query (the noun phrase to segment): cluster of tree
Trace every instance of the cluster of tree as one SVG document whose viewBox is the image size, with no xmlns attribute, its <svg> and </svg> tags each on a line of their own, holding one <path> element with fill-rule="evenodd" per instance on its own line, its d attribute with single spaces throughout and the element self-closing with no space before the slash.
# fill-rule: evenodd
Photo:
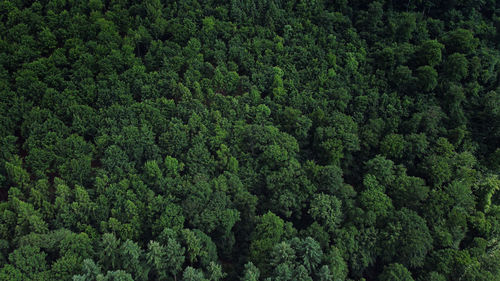
<svg viewBox="0 0 500 281">
<path fill-rule="evenodd" d="M 0 280 L 183 280 L 187 281 L 256 280 L 423 280 L 500 280 L 500 1 L 282 0 L 183 1 L 67 0 L 0 0 Z"/>
</svg>

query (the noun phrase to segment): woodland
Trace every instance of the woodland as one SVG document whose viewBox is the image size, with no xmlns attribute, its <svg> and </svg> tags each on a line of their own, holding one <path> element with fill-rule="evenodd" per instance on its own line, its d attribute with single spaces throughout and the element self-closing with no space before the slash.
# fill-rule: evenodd
<svg viewBox="0 0 500 281">
<path fill-rule="evenodd" d="M 178 0 L 38 0 L 0 0 L 0 280 L 161 281 L 500 281 L 500 0 L 375 0 Z"/>
</svg>

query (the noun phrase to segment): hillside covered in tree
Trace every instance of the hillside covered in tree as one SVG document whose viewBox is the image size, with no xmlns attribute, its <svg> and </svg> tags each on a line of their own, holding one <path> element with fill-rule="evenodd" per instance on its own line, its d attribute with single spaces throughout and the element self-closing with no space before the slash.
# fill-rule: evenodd
<svg viewBox="0 0 500 281">
<path fill-rule="evenodd" d="M 499 281 L 500 273 L 500 0 L 401 1 L 389 0 L 257 0 L 205 1 L 127 0 L 1 0 L 0 5 L 0 280 L 146 281 L 214 281 L 231 280 L 254 281 L 363 281 Z"/>
</svg>

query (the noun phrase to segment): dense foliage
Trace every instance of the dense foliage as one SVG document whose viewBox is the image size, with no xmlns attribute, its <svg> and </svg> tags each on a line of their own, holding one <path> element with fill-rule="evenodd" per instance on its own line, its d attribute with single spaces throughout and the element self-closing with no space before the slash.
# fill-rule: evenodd
<svg viewBox="0 0 500 281">
<path fill-rule="evenodd" d="M 411 1 L 321 0 L 144 1 L 108 0 L 1 0 L 0 9 L 0 280 L 211 280 L 381 280 L 500 280 L 500 0 Z"/>
</svg>

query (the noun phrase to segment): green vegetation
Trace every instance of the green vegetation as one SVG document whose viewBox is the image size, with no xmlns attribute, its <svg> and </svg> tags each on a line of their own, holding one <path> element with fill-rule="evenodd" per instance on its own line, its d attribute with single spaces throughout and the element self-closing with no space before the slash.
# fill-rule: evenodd
<svg viewBox="0 0 500 281">
<path fill-rule="evenodd" d="M 42 0 L 4 0 L 0 2 L 0 280 L 144 280 L 177 281 L 268 280 L 333 281 L 344 280 L 489 281 L 500 279 L 500 1 L 488 0 L 468 1 L 257 0 L 208 1 Z"/>
</svg>

